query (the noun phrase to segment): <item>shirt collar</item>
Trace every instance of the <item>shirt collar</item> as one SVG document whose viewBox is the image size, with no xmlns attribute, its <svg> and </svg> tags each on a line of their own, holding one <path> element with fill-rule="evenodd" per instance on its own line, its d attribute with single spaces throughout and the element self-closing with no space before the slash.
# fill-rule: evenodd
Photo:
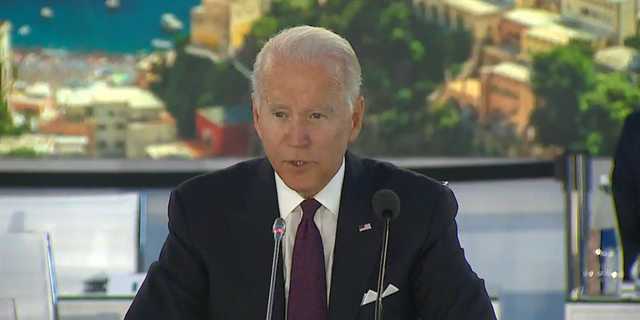
<svg viewBox="0 0 640 320">
<path fill-rule="evenodd" d="M 340 204 L 341 194 L 345 171 L 345 160 L 343 156 L 342 165 L 338 171 L 325 187 L 317 194 L 313 197 L 322 205 L 336 216 L 338 215 Z M 299 194 L 287 186 L 277 173 L 274 172 L 280 215 L 284 219 L 305 199 L 299 195 Z"/>
</svg>

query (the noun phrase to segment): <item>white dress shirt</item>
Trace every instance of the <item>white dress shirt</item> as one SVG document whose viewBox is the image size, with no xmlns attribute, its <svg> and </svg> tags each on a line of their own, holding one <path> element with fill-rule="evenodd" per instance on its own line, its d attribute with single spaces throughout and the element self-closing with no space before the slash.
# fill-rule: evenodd
<svg viewBox="0 0 640 320">
<path fill-rule="evenodd" d="M 314 217 L 314 221 L 319 230 L 322 238 L 325 262 L 325 268 L 327 275 L 327 300 L 329 298 L 333 261 L 338 215 L 345 169 L 345 162 L 343 157 L 343 163 L 339 170 L 329 183 L 314 197 L 322 206 L 319 208 Z M 286 232 L 282 244 L 284 263 L 285 287 L 285 298 L 288 302 L 293 251 L 297 230 L 302 218 L 302 210 L 299 204 L 305 199 L 296 192 L 289 188 L 277 174 L 275 175 L 277 194 L 280 214 L 286 223 Z"/>
</svg>

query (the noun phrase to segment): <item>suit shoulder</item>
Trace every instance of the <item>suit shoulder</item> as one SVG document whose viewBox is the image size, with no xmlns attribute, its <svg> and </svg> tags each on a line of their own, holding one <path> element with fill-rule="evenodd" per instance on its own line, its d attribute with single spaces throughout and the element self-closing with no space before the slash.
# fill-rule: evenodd
<svg viewBox="0 0 640 320">
<path fill-rule="evenodd" d="M 402 168 L 390 162 L 364 158 L 362 160 L 364 167 L 373 175 L 373 180 L 392 189 L 397 193 L 405 193 L 409 195 L 439 194 L 448 189 L 442 182 L 427 176 L 408 169 Z"/>
<path fill-rule="evenodd" d="M 640 111 L 635 111 L 626 118 L 623 125 L 629 129 L 632 129 L 637 130 L 635 129 L 640 128 Z"/>
<path fill-rule="evenodd" d="M 226 168 L 199 175 L 183 182 L 175 188 L 183 196 L 191 196 L 195 194 L 238 194 L 242 189 L 244 184 L 258 167 L 258 165 L 265 159 L 259 158 L 239 162 Z"/>
<path fill-rule="evenodd" d="M 638 140 L 637 137 L 640 132 L 640 111 L 636 111 L 628 116 L 624 121 L 623 127 L 619 137 L 619 143 L 626 144 L 636 144 Z"/>
</svg>

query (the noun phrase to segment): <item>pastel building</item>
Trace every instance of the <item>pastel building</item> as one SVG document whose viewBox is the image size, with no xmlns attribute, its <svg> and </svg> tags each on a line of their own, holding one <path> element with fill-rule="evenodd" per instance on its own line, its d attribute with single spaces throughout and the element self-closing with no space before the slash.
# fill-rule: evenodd
<svg viewBox="0 0 640 320">
<path fill-rule="evenodd" d="M 610 44 L 621 45 L 626 38 L 637 35 L 638 29 L 637 17 L 638 7 L 636 0 L 562 0 L 561 12 L 563 19 L 570 21 L 576 21 L 580 22 L 580 27 L 586 30 L 593 30 L 594 33 L 599 32 L 606 34 L 610 40 Z"/>
<path fill-rule="evenodd" d="M 254 134 L 254 130 L 252 124 L 252 111 L 250 106 L 216 106 L 198 109 L 196 115 L 196 134 L 200 142 L 204 144 L 209 151 L 208 156 L 214 157 L 231 156 L 247 156 Z"/>
<path fill-rule="evenodd" d="M 260 18 L 269 7 L 270 0 L 202 0 L 201 4 L 191 9 L 191 25 L 190 38 L 192 44 L 202 46 L 219 53 L 233 52 L 243 46 L 245 37 L 248 33 L 256 20 Z"/>
<path fill-rule="evenodd" d="M 471 31 L 476 39 L 481 39 L 488 35 L 491 30 L 491 26 L 502 17 L 503 12 L 513 7 L 513 3 L 508 1 L 474 0 L 415 0 L 414 4 L 421 12 L 425 18 L 430 20 L 435 21 L 444 26 L 453 29 L 462 29 Z"/>
<path fill-rule="evenodd" d="M 531 70 L 526 66 L 521 64 L 510 62 L 505 62 L 494 66 L 484 67 L 481 71 L 481 102 L 480 109 L 478 113 L 481 119 L 490 119 L 497 115 L 503 116 L 515 127 L 518 134 L 523 135 L 526 133 L 531 113 L 534 111 L 536 104 L 535 96 L 530 86 L 531 76 Z"/>
<path fill-rule="evenodd" d="M 84 89 L 76 89 L 64 88 L 57 91 L 56 97 L 57 105 L 62 111 L 65 117 L 72 122 L 91 123 L 94 130 L 91 136 L 95 144 L 96 155 L 100 157 L 116 157 L 139 158 L 146 157 L 145 146 L 173 142 L 177 139 L 177 132 L 176 121 L 166 110 L 164 103 L 151 92 L 137 87 L 111 87 L 100 85 L 96 86 Z"/>
</svg>

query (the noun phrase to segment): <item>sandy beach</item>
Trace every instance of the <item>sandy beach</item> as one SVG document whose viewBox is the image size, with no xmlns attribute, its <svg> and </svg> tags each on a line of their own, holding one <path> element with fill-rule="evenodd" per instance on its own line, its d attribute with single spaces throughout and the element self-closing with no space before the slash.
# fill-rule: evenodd
<svg viewBox="0 0 640 320">
<path fill-rule="evenodd" d="M 62 87 L 69 86 L 74 87 L 87 85 L 95 81 L 103 80 L 106 75 L 121 74 L 134 82 L 136 74 L 136 65 L 144 56 L 140 55 L 124 54 L 120 55 L 97 52 L 85 54 L 61 50 L 42 49 L 29 51 L 14 49 L 13 56 L 17 70 L 17 80 L 29 84 L 40 82 L 47 83 L 54 87 Z"/>
</svg>

